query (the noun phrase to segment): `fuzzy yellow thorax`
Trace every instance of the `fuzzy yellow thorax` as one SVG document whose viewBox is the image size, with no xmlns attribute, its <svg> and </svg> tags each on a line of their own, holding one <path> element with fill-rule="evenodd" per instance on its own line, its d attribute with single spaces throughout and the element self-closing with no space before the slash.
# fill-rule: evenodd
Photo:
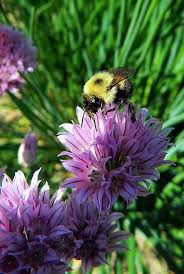
<svg viewBox="0 0 184 274">
<path fill-rule="evenodd" d="M 98 72 L 88 80 L 84 86 L 84 94 L 88 95 L 90 97 L 95 96 L 104 100 L 104 102 L 107 95 L 107 89 L 110 85 L 113 79 L 113 76 L 108 72 Z"/>
</svg>

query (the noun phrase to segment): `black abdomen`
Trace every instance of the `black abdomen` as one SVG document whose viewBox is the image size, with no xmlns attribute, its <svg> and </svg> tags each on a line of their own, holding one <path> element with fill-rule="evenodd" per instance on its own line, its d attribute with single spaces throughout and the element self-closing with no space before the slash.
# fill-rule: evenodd
<svg viewBox="0 0 184 274">
<path fill-rule="evenodd" d="M 133 88 L 131 82 L 130 82 L 127 80 L 124 88 L 123 89 L 119 88 L 118 87 L 117 92 L 115 98 L 114 103 L 119 104 L 125 103 L 126 104 L 128 103 L 128 99 L 132 96 L 132 92 Z"/>
</svg>

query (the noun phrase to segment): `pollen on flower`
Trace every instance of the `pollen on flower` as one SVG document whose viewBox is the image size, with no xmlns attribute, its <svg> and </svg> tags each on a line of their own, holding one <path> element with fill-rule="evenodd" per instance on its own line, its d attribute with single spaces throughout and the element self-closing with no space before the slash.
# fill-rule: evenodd
<svg viewBox="0 0 184 274">
<path fill-rule="evenodd" d="M 89 175 L 88 175 L 90 179 L 90 181 L 96 185 L 99 185 L 101 183 L 101 179 L 102 175 L 100 171 L 96 170 L 93 169 Z"/>
</svg>

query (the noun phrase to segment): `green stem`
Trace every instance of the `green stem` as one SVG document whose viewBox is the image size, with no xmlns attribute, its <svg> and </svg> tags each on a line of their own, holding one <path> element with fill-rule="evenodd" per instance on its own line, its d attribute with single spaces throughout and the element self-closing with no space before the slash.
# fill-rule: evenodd
<svg viewBox="0 0 184 274">
<path fill-rule="evenodd" d="M 24 115 L 36 125 L 43 131 L 48 130 L 56 135 L 56 133 L 55 129 L 51 127 L 43 120 L 36 114 L 32 111 L 28 104 L 27 104 L 16 97 L 13 93 L 9 92 L 8 93 L 9 95 L 12 100 L 24 114 Z"/>
<path fill-rule="evenodd" d="M 0 9 L 5 19 L 6 23 L 11 25 L 11 23 L 8 17 L 7 16 L 6 12 L 1 2 L 0 5 Z"/>
</svg>

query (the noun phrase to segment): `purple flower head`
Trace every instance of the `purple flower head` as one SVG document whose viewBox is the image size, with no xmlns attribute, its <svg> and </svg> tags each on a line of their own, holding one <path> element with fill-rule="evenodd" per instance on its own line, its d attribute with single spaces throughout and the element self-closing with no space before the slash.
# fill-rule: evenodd
<svg viewBox="0 0 184 274">
<path fill-rule="evenodd" d="M 39 184 L 38 176 L 40 169 L 34 173 L 30 186 L 27 183 L 23 173 L 19 170 L 15 175 L 13 182 L 6 174 L 2 183 L 0 198 L 0 270 L 4 273 L 18 274 L 21 273 L 41 274 L 64 273 L 68 268 L 62 258 L 60 249 L 58 247 L 63 241 L 63 239 L 71 233 L 63 224 L 64 216 L 63 210 L 65 205 L 60 201 L 63 191 L 59 189 L 50 199 L 49 194 L 49 187 L 47 182 L 39 192 L 38 188 Z"/>
<path fill-rule="evenodd" d="M 67 131 L 60 134 L 59 139 L 71 152 L 63 152 L 59 155 L 68 156 L 72 159 L 62 160 L 63 166 L 69 171 L 74 173 L 75 177 L 67 179 L 64 183 L 62 187 L 69 187 L 74 189 L 77 198 L 80 202 L 84 202 L 87 198 L 92 197 L 100 211 L 111 207 L 119 195 L 125 200 L 128 205 L 139 196 L 145 196 L 150 193 L 142 183 L 146 184 L 149 179 L 156 180 L 159 178 L 159 173 L 155 168 L 168 162 L 164 158 L 166 154 L 165 151 L 169 145 L 169 140 L 168 135 L 171 129 L 162 129 L 162 124 L 155 118 L 146 119 L 147 115 L 147 109 L 142 109 L 137 112 L 135 121 L 132 121 L 127 108 L 122 113 L 116 109 L 113 111 L 111 106 L 106 110 L 106 115 L 101 111 L 94 115 L 94 119 L 92 119 L 79 108 L 77 108 L 77 113 L 79 124 L 66 124 L 60 125 Z"/>
<path fill-rule="evenodd" d="M 37 149 L 37 139 L 35 134 L 34 133 L 30 133 L 25 136 L 25 137 L 19 148 L 18 153 L 18 160 L 19 164 L 25 167 L 32 166 L 35 161 L 36 157 Z"/>
<path fill-rule="evenodd" d="M 0 25 L 0 95 L 3 95 L 4 92 L 8 90 L 12 92 L 19 90 L 22 86 L 24 81 L 19 73 L 25 73 L 31 71 L 35 68 L 36 64 L 36 48 L 32 46 L 31 42 L 19 31 L 7 26 Z"/>
<path fill-rule="evenodd" d="M 117 230 L 117 225 L 115 221 L 122 217 L 122 213 L 113 213 L 109 214 L 100 212 L 92 200 L 89 200 L 82 204 L 79 204 L 75 196 L 71 197 L 66 203 L 65 208 L 65 218 L 66 226 L 74 233 L 66 238 L 66 243 L 65 256 L 71 257 L 82 260 L 82 269 L 85 274 L 91 267 L 98 266 L 102 264 L 107 263 L 106 259 L 107 255 L 113 251 L 122 251 L 126 249 L 122 241 L 128 238 L 129 234 L 128 232 L 120 231 Z"/>
</svg>

